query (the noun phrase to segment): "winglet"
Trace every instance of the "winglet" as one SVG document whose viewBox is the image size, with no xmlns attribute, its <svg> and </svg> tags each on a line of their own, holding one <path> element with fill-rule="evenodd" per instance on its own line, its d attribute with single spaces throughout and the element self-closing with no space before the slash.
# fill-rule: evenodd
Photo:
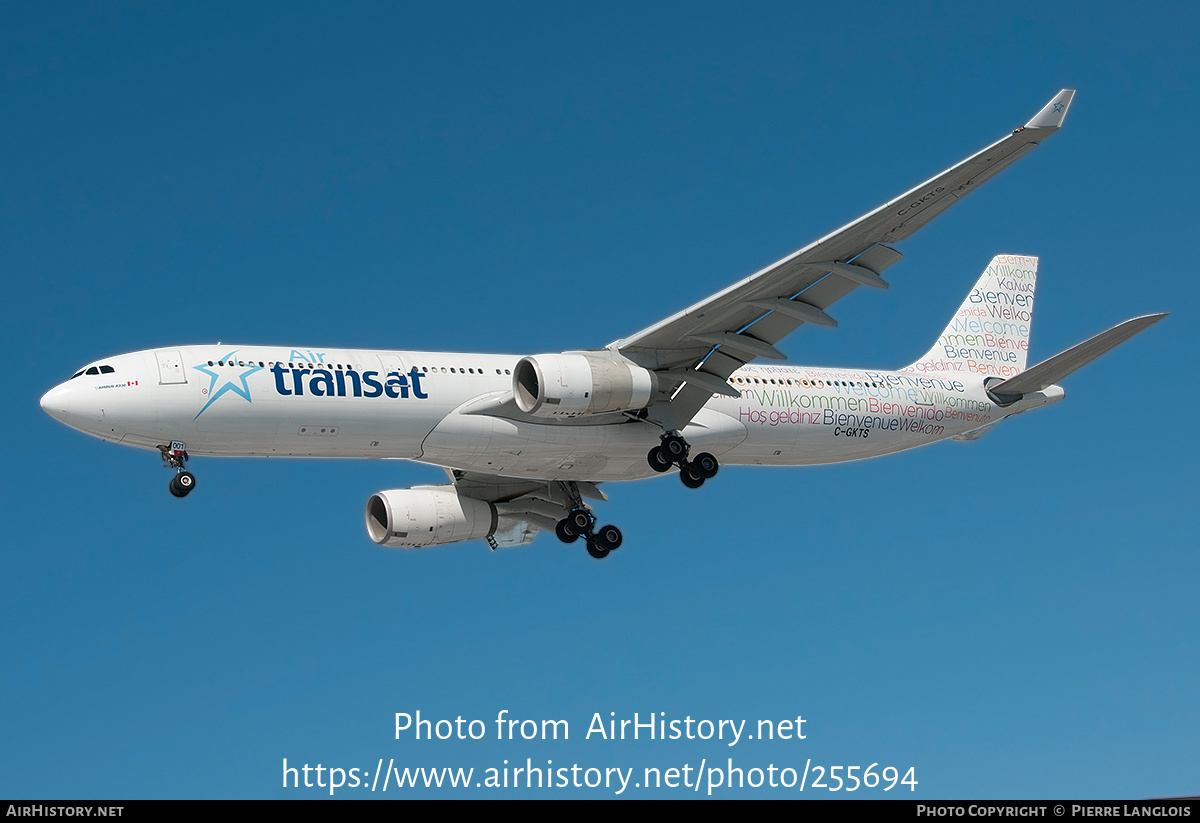
<svg viewBox="0 0 1200 823">
<path fill-rule="evenodd" d="M 1024 128 L 1056 129 L 1061 126 L 1076 90 L 1064 89 L 1058 93 L 1055 97 L 1040 110 L 1037 115 L 1026 124 Z"/>
</svg>

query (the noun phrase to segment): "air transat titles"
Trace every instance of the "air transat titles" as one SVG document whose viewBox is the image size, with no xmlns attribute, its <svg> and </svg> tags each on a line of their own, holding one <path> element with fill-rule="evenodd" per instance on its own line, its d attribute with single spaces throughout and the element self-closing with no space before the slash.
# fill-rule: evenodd
<svg viewBox="0 0 1200 823">
<path fill-rule="evenodd" d="M 421 379 L 425 376 L 414 367 L 406 374 L 394 371 L 389 373 L 381 380 L 377 371 L 365 371 L 360 373 L 352 369 L 339 370 L 296 368 L 286 368 L 280 363 L 276 363 L 269 369 L 274 374 L 276 393 L 286 396 L 307 394 L 314 396 L 360 397 L 373 398 L 384 396 L 391 398 L 407 399 L 411 396 L 417 399 L 427 399 L 428 395 L 421 387 Z"/>
</svg>

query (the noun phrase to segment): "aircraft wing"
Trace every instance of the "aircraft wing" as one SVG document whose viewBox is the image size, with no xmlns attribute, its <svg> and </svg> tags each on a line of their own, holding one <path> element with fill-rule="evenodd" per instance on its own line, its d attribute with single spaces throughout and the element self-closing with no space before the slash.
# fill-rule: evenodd
<svg viewBox="0 0 1200 823">
<path fill-rule="evenodd" d="M 754 357 L 785 358 L 773 345 L 804 323 L 837 325 L 824 309 L 860 285 L 887 288 L 879 273 L 903 256 L 888 244 L 904 239 L 1027 152 L 1061 126 L 1075 90 L 1062 90 L 1023 127 L 862 217 L 718 293 L 646 329 L 608 345 L 640 365 L 658 372 L 660 382 L 672 395 L 671 408 L 680 426 L 686 424 L 714 393 L 738 395 L 726 378 Z"/>
</svg>

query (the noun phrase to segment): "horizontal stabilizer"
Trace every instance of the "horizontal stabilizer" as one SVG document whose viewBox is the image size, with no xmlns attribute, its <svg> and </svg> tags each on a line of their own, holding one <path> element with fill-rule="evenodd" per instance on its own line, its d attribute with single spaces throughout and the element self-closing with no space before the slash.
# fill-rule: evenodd
<svg viewBox="0 0 1200 823">
<path fill-rule="evenodd" d="M 1045 389 L 1166 316 L 1166 312 L 1129 320 L 1063 352 L 1012 378 L 988 386 L 988 393 L 1004 402 Z"/>
</svg>

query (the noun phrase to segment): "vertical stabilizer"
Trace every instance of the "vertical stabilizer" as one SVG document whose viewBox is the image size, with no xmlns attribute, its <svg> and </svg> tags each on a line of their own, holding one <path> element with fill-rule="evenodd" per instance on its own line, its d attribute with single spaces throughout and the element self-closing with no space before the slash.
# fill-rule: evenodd
<svg viewBox="0 0 1200 823">
<path fill-rule="evenodd" d="M 1038 262 L 1036 257 L 1004 254 L 994 258 L 935 344 L 925 356 L 903 370 L 925 373 L 964 372 L 1007 378 L 1024 371 L 1026 366 Z"/>
</svg>

